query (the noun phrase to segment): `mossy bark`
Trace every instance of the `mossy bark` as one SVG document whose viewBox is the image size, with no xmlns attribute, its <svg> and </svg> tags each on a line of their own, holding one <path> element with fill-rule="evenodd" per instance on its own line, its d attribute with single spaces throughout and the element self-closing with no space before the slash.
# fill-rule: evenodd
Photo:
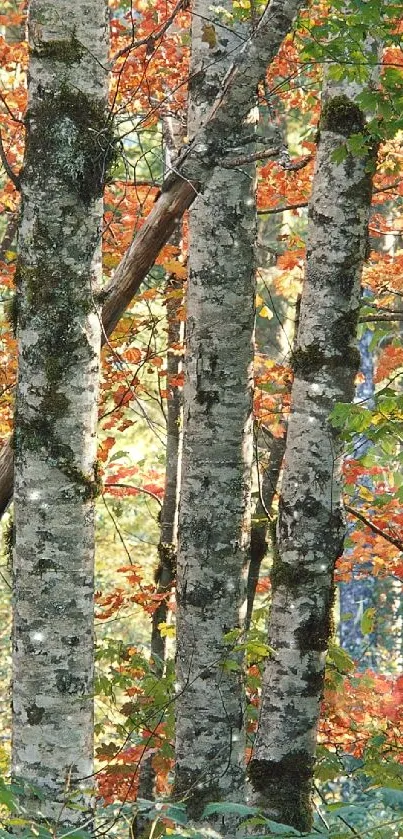
<svg viewBox="0 0 403 839">
<path fill-rule="evenodd" d="M 26 151 L 21 179 L 22 203 L 17 274 L 19 360 L 15 433 L 15 524 L 13 654 L 13 775 L 26 785 L 25 806 L 32 817 L 46 819 L 64 829 L 86 824 L 91 817 L 93 756 L 93 499 L 97 491 L 96 438 L 100 319 L 95 302 L 101 272 L 100 243 L 102 216 L 102 194 L 107 166 L 113 155 L 112 128 L 107 109 L 107 9 L 104 0 L 61 0 L 56 4 L 47 0 L 30 0 L 28 26 L 30 51 Z"/>
<path fill-rule="evenodd" d="M 333 405 L 352 400 L 359 355 L 354 343 L 360 295 L 361 270 L 366 251 L 368 221 L 372 187 L 370 171 L 374 163 L 374 152 L 370 150 L 364 158 L 350 155 L 339 165 L 334 160 L 334 153 L 352 133 L 363 130 L 365 118 L 353 99 L 359 92 L 356 82 L 329 82 L 325 86 L 320 135 L 309 215 L 307 260 L 296 346 L 292 356 L 294 375 L 277 524 L 277 550 L 272 573 L 272 600 L 267 641 L 274 651 L 265 667 L 259 725 L 249 771 L 253 802 L 274 819 L 303 831 L 310 830 L 312 820 L 311 791 L 317 731 L 323 686 L 326 651 L 332 620 L 334 565 L 342 551 L 345 530 L 341 491 L 341 444 L 329 419 Z"/>
<path fill-rule="evenodd" d="M 249 512 L 252 445 L 252 370 L 254 314 L 254 260 L 255 212 L 253 167 L 230 171 L 217 168 L 208 185 L 190 213 L 189 283 L 185 365 L 183 466 L 182 470 L 177 577 L 177 670 L 175 794 L 186 802 L 191 822 L 200 825 L 204 805 L 212 801 L 242 801 L 244 793 L 243 687 L 241 669 L 230 669 L 234 662 L 224 638 L 226 632 L 241 624 L 240 609 L 245 597 L 245 574 L 249 545 Z M 207 0 L 196 0 L 192 8 L 192 82 L 190 95 L 188 134 L 193 135 L 215 101 L 235 49 L 242 43 L 236 30 L 219 26 Z M 223 126 L 216 140 L 218 146 L 243 150 L 245 134 L 253 135 L 253 127 L 239 120 L 239 127 L 230 133 Z M 234 835 L 234 819 L 211 819 L 224 835 Z M 206 40 L 206 30 L 215 36 Z M 225 3 L 232 12 L 232 1 Z"/>
</svg>

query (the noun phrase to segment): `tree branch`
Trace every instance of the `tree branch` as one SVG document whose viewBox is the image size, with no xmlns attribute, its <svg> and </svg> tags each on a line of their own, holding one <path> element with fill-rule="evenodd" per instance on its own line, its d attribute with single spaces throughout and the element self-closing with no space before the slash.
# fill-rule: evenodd
<svg viewBox="0 0 403 839">
<path fill-rule="evenodd" d="M 169 17 L 168 17 L 159 30 L 156 30 L 147 36 L 136 41 L 132 40 L 130 44 L 118 51 L 111 60 L 112 66 L 116 61 L 117 59 L 142 46 L 147 45 L 147 54 L 149 55 L 154 51 L 156 41 L 160 40 L 171 25 L 179 12 L 185 10 L 189 4 L 189 0 L 179 0 Z"/>
<path fill-rule="evenodd" d="M 6 153 L 3 144 L 2 136 L 0 130 L 0 159 L 2 163 L 4 169 L 7 175 L 14 185 L 17 190 L 20 191 L 20 179 L 18 175 L 14 172 L 8 161 Z"/>
<path fill-rule="evenodd" d="M 222 168 L 229 169 L 237 167 L 241 165 L 252 163 L 261 160 L 278 156 L 282 150 L 278 148 L 275 148 L 254 153 L 250 155 L 246 155 L 235 158 L 220 160 L 220 167 Z"/>
<path fill-rule="evenodd" d="M 388 534 L 376 525 L 369 520 L 361 513 L 357 510 L 353 508 L 348 505 L 344 504 L 344 509 L 348 512 L 354 517 L 359 520 L 364 524 L 375 534 L 382 537 L 391 544 L 398 548 L 401 551 L 403 551 L 403 541 L 399 539 Z"/>
<path fill-rule="evenodd" d="M 403 314 L 395 313 L 397 314 L 371 315 L 363 316 L 359 318 L 359 322 L 391 322 L 391 323 L 395 322 L 399 322 L 403 321 Z"/>
<path fill-rule="evenodd" d="M 270 208 L 266 208 L 257 210 L 257 215 L 266 215 L 282 213 L 288 211 L 296 209 L 304 208 L 308 208 L 308 202 L 301 202 L 299 203 L 284 205 L 280 207 Z"/>
</svg>

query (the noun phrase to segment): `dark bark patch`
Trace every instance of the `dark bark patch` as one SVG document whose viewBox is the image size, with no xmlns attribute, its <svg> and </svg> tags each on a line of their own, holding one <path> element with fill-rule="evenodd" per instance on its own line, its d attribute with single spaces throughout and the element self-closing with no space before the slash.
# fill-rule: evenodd
<svg viewBox="0 0 403 839">
<path fill-rule="evenodd" d="M 27 708 L 27 720 L 29 725 L 36 725 L 40 723 L 44 714 L 44 708 L 38 708 L 35 703 Z"/>
<path fill-rule="evenodd" d="M 82 679 L 68 672 L 59 672 L 56 676 L 56 687 L 60 694 L 81 695 L 85 694 L 85 687 Z"/>
<path fill-rule="evenodd" d="M 328 598 L 323 608 L 322 614 L 311 614 L 300 626 L 294 633 L 297 642 L 302 655 L 308 654 L 313 651 L 320 652 L 327 650 L 330 633 L 331 629 L 330 598 Z"/>
<path fill-rule="evenodd" d="M 41 575 L 49 571 L 57 571 L 58 567 L 51 559 L 41 555 L 38 560 L 35 567 L 36 572 Z"/>
<path fill-rule="evenodd" d="M 303 348 L 298 348 L 291 353 L 290 362 L 296 376 L 300 376 L 307 381 L 315 381 L 319 372 L 324 369 L 333 370 L 336 378 L 340 371 L 343 376 L 355 374 L 359 368 L 360 360 L 359 350 L 353 346 L 341 347 L 336 341 L 332 347 L 330 342 L 327 354 L 316 345 L 310 345 Z M 343 294 L 348 294 L 347 285 L 350 289 L 355 277 L 355 271 L 353 276 L 350 268 L 344 270 L 342 265 L 337 275 L 340 288 Z M 348 328 L 346 326 L 345 335 Z"/>
<path fill-rule="evenodd" d="M 303 511 L 303 515 L 317 520 L 321 518 L 321 513 L 324 512 L 327 518 L 328 511 L 321 502 L 312 496 L 306 495 L 303 502 L 301 506 Z"/>
<path fill-rule="evenodd" d="M 4 551 L 6 559 L 7 568 L 10 572 L 13 567 L 13 556 L 15 544 L 15 534 L 16 532 L 13 515 L 11 514 L 7 523 L 4 528 L 3 534 L 4 544 Z"/>
<path fill-rule="evenodd" d="M 284 587 L 294 596 L 307 586 L 311 585 L 315 580 L 315 575 L 312 571 L 301 565 L 293 566 L 281 560 L 279 556 L 273 558 L 273 564 L 270 577 L 273 591 L 280 587 Z"/>
<path fill-rule="evenodd" d="M 302 831 L 309 831 L 312 825 L 311 804 L 311 789 L 314 760 L 311 754 L 303 750 L 291 752 L 278 761 L 254 759 L 249 763 L 248 776 L 254 790 L 264 798 L 263 811 L 265 806 L 276 814 L 276 820 Z"/>
<path fill-rule="evenodd" d="M 84 56 L 86 51 L 84 47 L 73 34 L 70 39 L 57 39 L 45 42 L 40 42 L 33 47 L 31 51 L 32 55 L 41 59 L 48 59 L 53 62 L 57 61 L 66 65 L 71 65 L 79 62 Z"/>
<path fill-rule="evenodd" d="M 223 796 L 218 783 L 212 779 L 205 779 L 202 784 L 200 780 L 200 769 L 196 766 L 193 772 L 189 769 L 181 768 L 177 767 L 174 785 L 173 794 L 174 799 L 186 802 L 188 818 L 195 821 L 200 821 L 204 809 L 207 804 L 213 802 L 219 802 Z"/>
<path fill-rule="evenodd" d="M 366 173 L 358 182 L 352 184 L 348 189 L 346 193 L 347 197 L 353 200 L 357 207 L 357 208 L 362 205 L 369 206 L 372 194 L 372 178 L 370 173 Z"/>
<path fill-rule="evenodd" d="M 316 697 L 321 698 L 323 689 L 324 679 L 324 670 L 317 672 L 312 670 L 308 670 L 304 677 L 304 679 L 306 686 L 301 692 L 301 696 L 308 697 Z"/>
<path fill-rule="evenodd" d="M 296 348 L 291 354 L 290 362 L 295 374 L 301 374 L 307 377 L 314 375 L 323 367 L 326 361 L 325 353 L 316 345 L 313 344 L 304 348 Z"/>
<path fill-rule="evenodd" d="M 28 128 L 27 149 L 23 179 L 34 177 L 36 173 L 45 177 L 52 175 L 63 182 L 86 206 L 102 195 L 109 169 L 116 160 L 116 146 L 113 123 L 110 117 L 104 100 L 97 102 L 93 97 L 87 96 L 81 91 L 70 88 L 67 84 L 63 84 L 57 92 L 39 89 L 35 106 L 28 110 L 26 119 Z"/>
<path fill-rule="evenodd" d="M 363 131 L 365 127 L 365 121 L 363 113 L 357 104 L 344 95 L 340 95 L 330 99 L 323 105 L 321 115 L 319 126 L 320 131 L 327 130 L 348 137 L 356 133 Z"/>
<path fill-rule="evenodd" d="M 200 388 L 197 392 L 196 399 L 199 404 L 207 406 L 206 407 L 208 413 L 215 404 L 219 402 L 219 393 L 211 390 L 207 391 Z"/>
<path fill-rule="evenodd" d="M 348 352 L 351 348 L 351 341 L 355 339 L 359 315 L 360 311 L 360 307 L 356 307 L 344 313 L 338 318 L 337 317 L 332 326 L 332 344 L 336 346 L 341 350 L 342 349 Z"/>
</svg>

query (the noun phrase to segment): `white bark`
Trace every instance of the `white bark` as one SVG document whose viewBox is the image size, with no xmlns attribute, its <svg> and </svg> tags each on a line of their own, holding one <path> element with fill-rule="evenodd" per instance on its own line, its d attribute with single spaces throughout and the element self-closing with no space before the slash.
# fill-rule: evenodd
<svg viewBox="0 0 403 839">
<path fill-rule="evenodd" d="M 309 215 L 307 262 L 296 348 L 293 353 L 294 381 L 279 506 L 277 555 L 274 561 L 272 576 L 273 595 L 267 643 L 275 650 L 265 668 L 260 719 L 250 770 L 254 803 L 264 808 L 271 817 L 307 831 L 311 821 L 310 795 L 326 652 L 332 617 L 333 575 L 335 561 L 342 551 L 345 530 L 340 483 L 341 446 L 328 417 L 336 402 L 352 400 L 360 355 L 355 345 L 355 333 L 359 310 L 361 269 L 367 247 L 367 228 L 371 195 L 371 176 L 368 170 L 374 159 L 374 149 L 361 158 L 349 153 L 341 164 L 334 163 L 333 154 L 352 134 L 365 130 L 365 117 L 353 100 L 359 91 L 356 83 L 351 89 L 348 82 L 331 83 L 326 85 L 320 125 L 320 135 Z"/>
<path fill-rule="evenodd" d="M 177 581 L 177 643 L 176 758 L 175 793 L 186 801 L 190 818 L 199 824 L 203 806 L 210 800 L 242 800 L 244 780 L 243 695 L 241 671 L 228 669 L 230 652 L 223 635 L 240 624 L 240 611 L 245 596 L 244 575 L 249 543 L 249 511 L 252 444 L 252 372 L 254 312 L 254 256 L 255 218 L 253 166 L 231 171 L 217 168 L 203 194 L 190 211 L 189 283 L 185 366 L 183 463 L 180 500 Z M 192 9 L 192 81 L 189 108 L 189 133 L 192 137 L 216 98 L 226 70 L 241 41 L 236 32 L 216 25 L 208 0 L 195 0 Z M 216 139 L 242 152 L 246 136 L 253 135 L 253 126 L 239 122 L 238 128 L 229 135 L 224 125 Z M 233 819 L 222 824 L 223 835 L 233 831 Z M 225 5 L 232 11 L 232 2 Z"/>
<path fill-rule="evenodd" d="M 111 127 L 107 117 L 107 10 L 104 0 L 58 0 L 30 0 L 28 29 L 30 50 L 26 153 L 22 178 L 22 209 L 17 277 L 19 363 L 15 436 L 15 522 L 13 664 L 13 775 L 27 784 L 25 804 L 32 816 L 46 818 L 65 827 L 84 823 L 91 813 L 93 707 L 93 500 L 96 490 L 96 434 L 100 320 L 94 300 L 100 273 L 100 234 L 104 177 L 111 150 Z M 82 806 L 83 810 L 69 808 L 69 800 Z M 41 793 L 43 800 L 36 798 L 35 789 Z"/>
</svg>

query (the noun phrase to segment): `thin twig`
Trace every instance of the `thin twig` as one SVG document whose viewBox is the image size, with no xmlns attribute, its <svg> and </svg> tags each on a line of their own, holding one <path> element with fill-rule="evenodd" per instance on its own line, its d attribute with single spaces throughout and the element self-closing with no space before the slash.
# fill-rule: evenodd
<svg viewBox="0 0 403 839">
<path fill-rule="evenodd" d="M 381 537 L 396 547 L 401 551 L 403 551 L 403 541 L 397 538 L 390 535 L 373 523 L 357 510 L 345 504 L 344 507 L 346 511 L 366 525 L 372 532 Z"/>
<path fill-rule="evenodd" d="M 271 208 L 266 208 L 257 210 L 257 215 L 264 215 L 275 214 L 302 208 L 308 208 L 308 202 L 300 202 L 300 203 L 284 205 L 279 207 Z"/>
<path fill-rule="evenodd" d="M 20 179 L 18 175 L 14 172 L 8 161 L 6 153 L 3 144 L 2 136 L 0 130 L 0 158 L 4 169 L 7 175 L 14 185 L 17 190 L 20 191 Z"/>
<path fill-rule="evenodd" d="M 185 10 L 188 6 L 190 0 L 179 0 L 171 14 L 166 20 L 159 30 L 156 30 L 149 35 L 136 41 L 133 41 L 125 47 L 118 51 L 111 60 L 112 65 L 121 57 L 134 50 L 142 46 L 147 45 L 148 51 L 150 53 L 154 52 L 156 41 L 160 40 L 172 23 L 179 12 Z"/>
</svg>

